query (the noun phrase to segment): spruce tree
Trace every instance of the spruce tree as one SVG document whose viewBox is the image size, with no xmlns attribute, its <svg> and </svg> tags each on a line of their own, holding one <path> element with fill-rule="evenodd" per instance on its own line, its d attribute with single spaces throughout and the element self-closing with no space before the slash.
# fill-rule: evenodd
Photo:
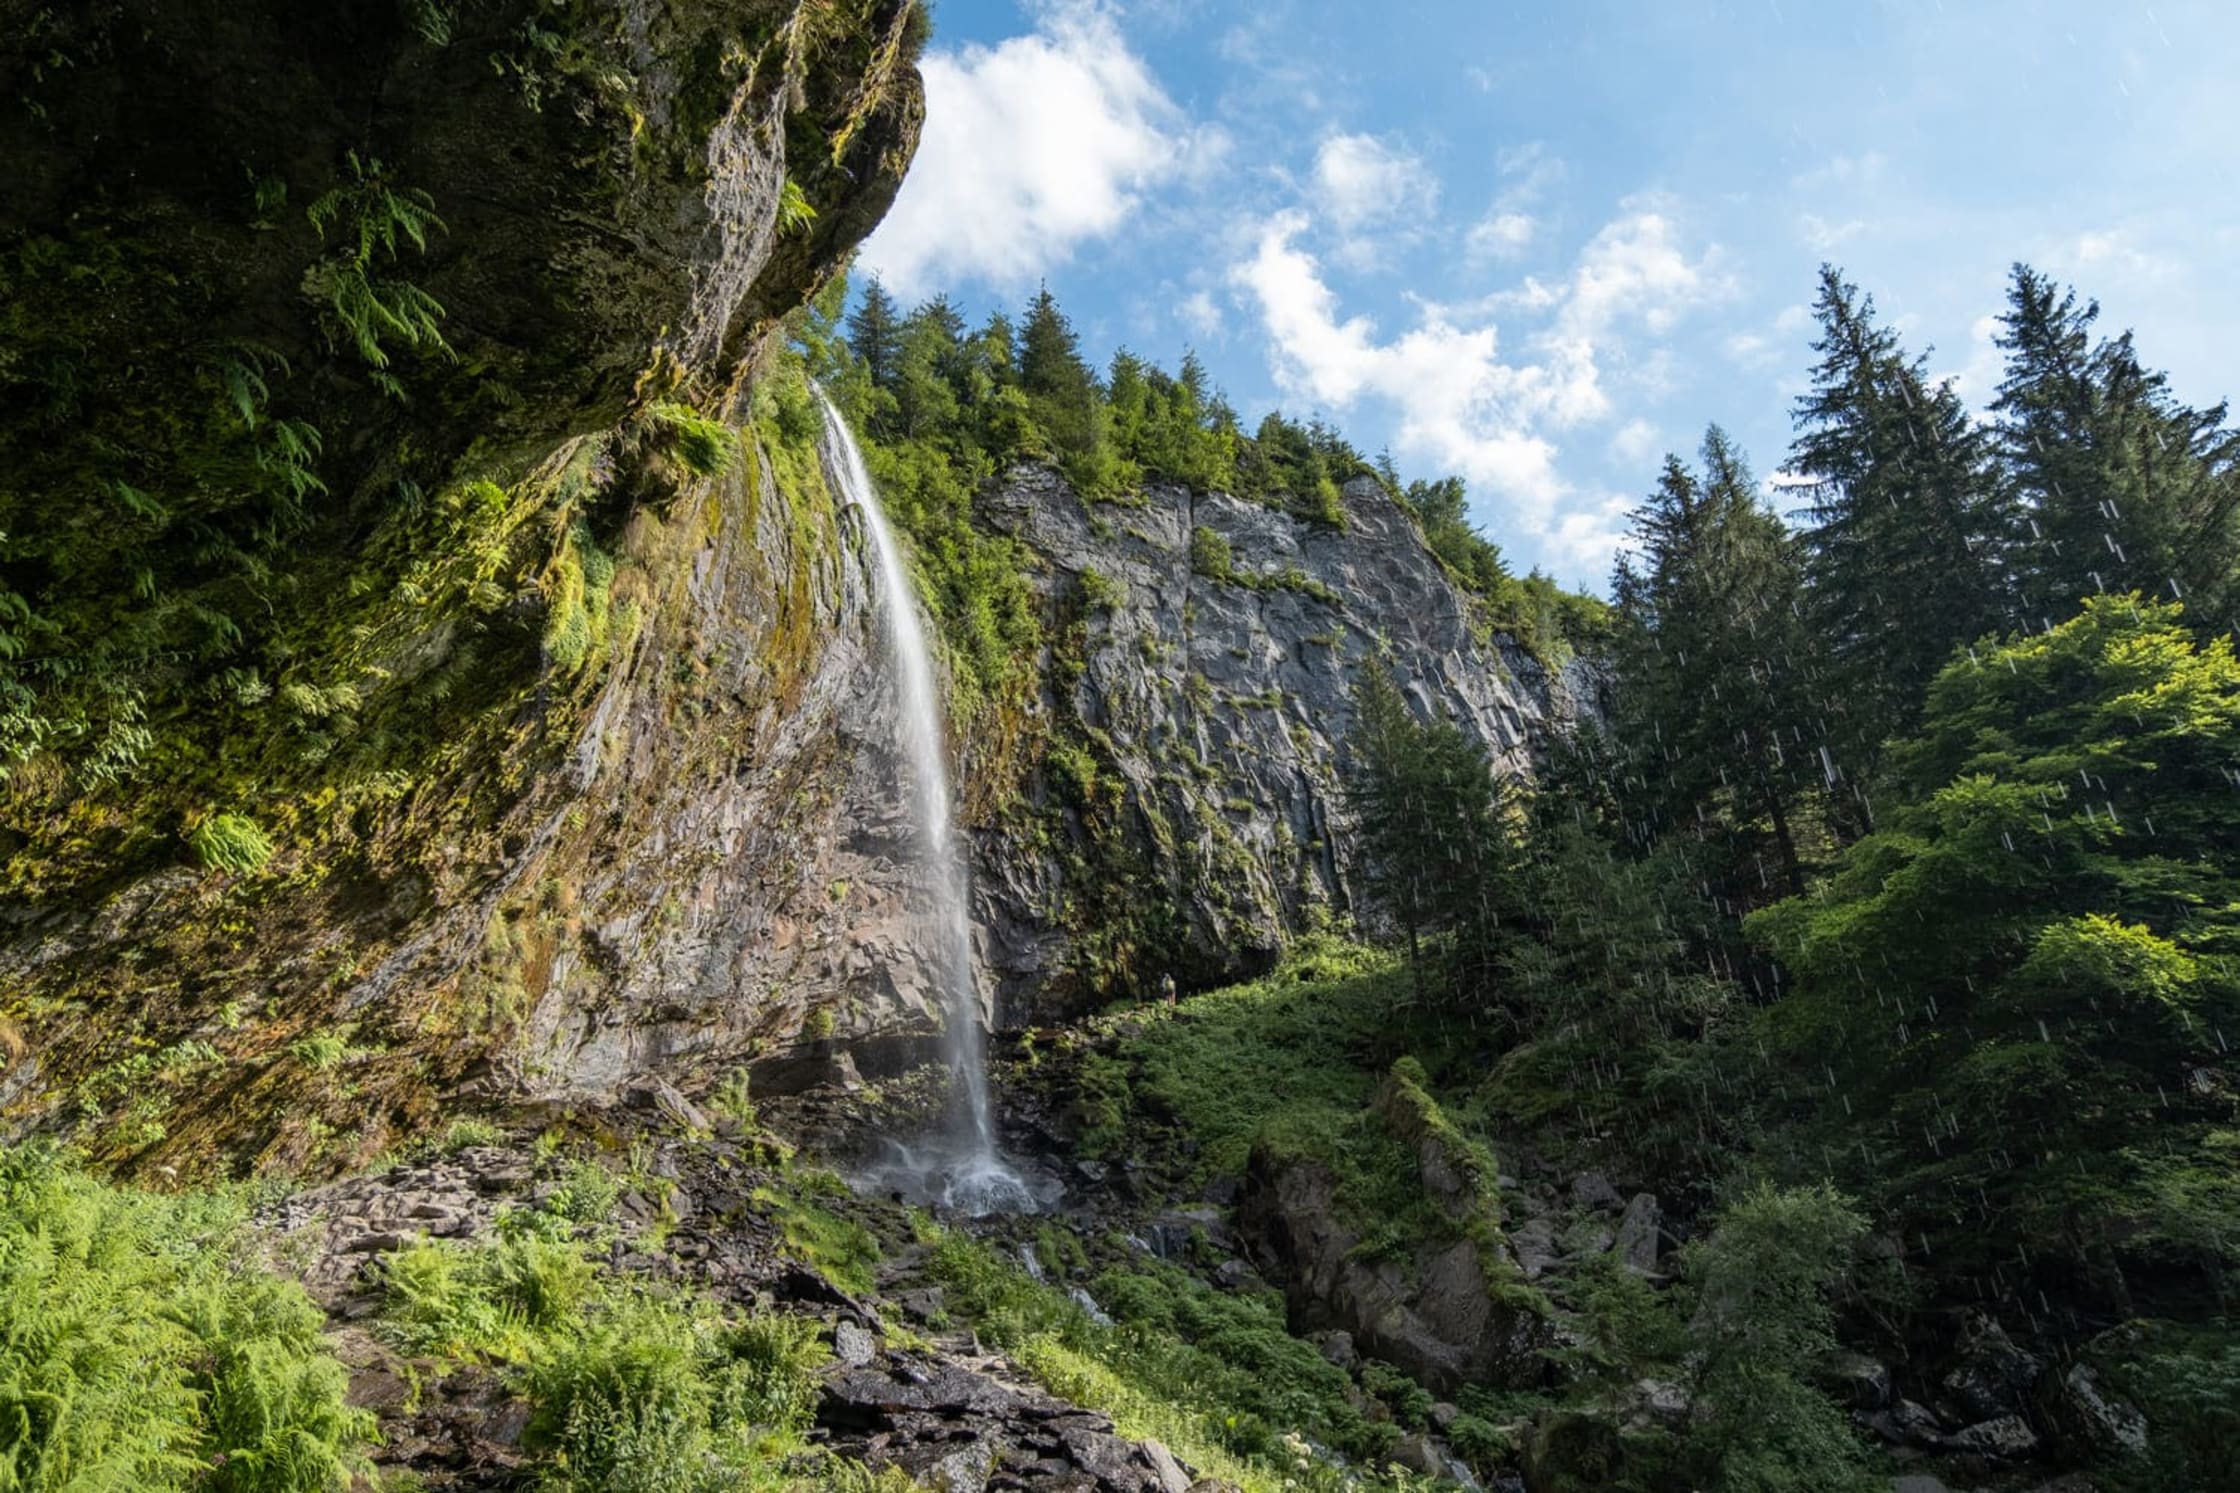
<svg viewBox="0 0 2240 1493">
<path fill-rule="evenodd" d="M 2230 864 L 2240 822 L 2231 764 L 2240 758 L 2240 673 L 2229 638 L 2197 643 L 2177 607 L 2097 596 L 2071 621 L 1950 663 L 1931 687 L 1919 734 L 1893 748 L 1909 793 L 1891 805 L 1881 829 L 1847 848 L 1818 893 L 1759 911 L 1748 929 L 1790 972 L 1796 988 L 1767 1032 L 1795 1062 L 1795 1100 L 1819 1110 L 1830 1159 L 1952 1270 L 2059 1281 L 2074 1296 L 2080 1263 L 2113 1307 L 2125 1308 L 2131 1268 L 2228 1270 L 2240 1260 L 2227 1209 L 2232 1085 L 2240 1076 L 2229 1037 L 2240 1030 L 2240 884 Z"/>
<path fill-rule="evenodd" d="M 1790 467 L 1806 481 L 1806 552 L 1814 621 L 1822 630 L 1833 659 L 1830 687 L 1821 702 L 1830 720 L 1834 766 L 1858 787 L 1873 769 L 1883 737 L 1907 728 L 1917 716 L 1921 690 L 1957 647 L 2012 624 L 2015 615 L 2006 567 L 2014 533 L 2013 506 L 1978 429 L 1948 385 L 1931 386 L 1921 358 L 1907 359 L 1894 333 L 1877 322 L 1872 299 L 1824 265 L 1815 312 L 1820 328 L 1811 388 L 1797 402 Z"/>
<path fill-rule="evenodd" d="M 2229 624 L 2235 566 L 2240 563 L 2240 434 L 2224 428 L 2225 406 L 2197 412 L 2169 397 L 2165 376 L 2142 369 L 2128 333 L 2095 345 L 2092 334 L 2100 309 L 2023 264 L 2013 270 L 1999 344 L 2009 360 L 1995 409 L 2003 455 L 2027 509 L 2031 535 L 2024 549 L 2029 616 L 2041 625 L 2062 621 L 2093 593 L 2130 591 L 2186 600 L 2193 624 Z"/>
<path fill-rule="evenodd" d="M 1124 481 L 1106 441 L 1107 410 L 1097 379 L 1081 355 L 1076 334 L 1045 285 L 1030 304 L 1019 339 L 1019 379 L 1035 427 L 1047 441 L 1050 454 L 1084 492 L 1110 491 Z"/>
<path fill-rule="evenodd" d="M 899 433 L 906 438 L 916 438 L 955 428 L 961 411 L 959 320 L 946 302 L 938 299 L 916 309 L 904 322 L 899 333 L 893 389 Z"/>
<path fill-rule="evenodd" d="M 1748 468 L 1723 432 L 1714 426 L 1705 435 L 1701 478 L 1670 456 L 1657 489 L 1633 515 L 1634 554 L 1621 559 L 1614 581 L 1616 621 L 1611 657 L 1618 684 L 1621 734 L 1628 751 L 1640 839 L 1676 831 L 1723 843 L 1718 880 L 1733 893 L 1803 889 L 1797 822 L 1800 806 L 1821 774 L 1811 706 L 1814 648 L 1801 619 L 1802 572 L 1798 546 L 1778 517 L 1759 500 Z"/>
<path fill-rule="evenodd" d="M 1346 737 L 1346 803 L 1357 826 L 1354 872 L 1368 905 L 1387 914 L 1406 939 L 1414 987 L 1422 999 L 1429 937 L 1446 937 L 1448 992 L 1476 996 L 1482 992 L 1492 936 L 1507 898 L 1497 800 L 1491 769 L 1482 744 L 1449 721 L 1419 722 L 1401 691 L 1379 665 L 1363 669 L 1353 692 L 1353 721 Z"/>
<path fill-rule="evenodd" d="M 847 319 L 849 345 L 855 356 L 863 363 L 875 387 L 892 393 L 898 381 L 904 326 L 896 304 L 875 275 L 865 281 L 858 304 Z"/>
</svg>

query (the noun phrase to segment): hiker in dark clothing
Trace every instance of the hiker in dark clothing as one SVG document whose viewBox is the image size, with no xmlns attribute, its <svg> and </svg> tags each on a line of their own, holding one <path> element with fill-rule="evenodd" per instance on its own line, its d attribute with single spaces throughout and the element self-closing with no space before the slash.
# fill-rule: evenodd
<svg viewBox="0 0 2240 1493">
<path fill-rule="evenodd" d="M 1171 973 L 1162 974 L 1159 988 L 1160 996 L 1164 1003 L 1171 1006 L 1176 1004 L 1178 999 L 1177 987 Z"/>
</svg>

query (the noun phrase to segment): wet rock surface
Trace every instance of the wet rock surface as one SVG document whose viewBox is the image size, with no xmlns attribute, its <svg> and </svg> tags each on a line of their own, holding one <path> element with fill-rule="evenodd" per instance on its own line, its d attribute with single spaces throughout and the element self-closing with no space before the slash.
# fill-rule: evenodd
<svg viewBox="0 0 2240 1493">
<path fill-rule="evenodd" d="M 888 1355 L 830 1377 L 818 1412 L 818 1424 L 833 1449 L 868 1464 L 898 1466 L 928 1486 L 965 1490 L 1095 1490 L 1099 1493 L 1185 1493 L 1193 1479 L 1164 1447 L 1118 1437 L 1110 1417 L 1066 1403 L 1023 1381 L 999 1358 L 960 1360 L 913 1350 Z"/>
<path fill-rule="evenodd" d="M 898 1467 L 923 1486 L 963 1493 L 1216 1493 L 1165 1447 L 1120 1436 L 1109 1416 L 1053 1397 L 1006 1358 L 983 1350 L 971 1333 L 950 1327 L 940 1287 L 911 1283 L 914 1259 L 889 1264 L 891 1292 L 863 1299 L 791 1257 L 758 1189 L 772 1182 L 771 1153 L 751 1135 L 681 1132 L 662 1103 L 608 1114 L 632 1139 L 633 1169 L 617 1180 L 606 1269 L 711 1295 L 752 1311 L 806 1315 L 822 1323 L 829 1349 L 811 1440 L 830 1451 L 875 1467 Z M 544 1208 L 568 1182 L 568 1162 L 509 1140 L 461 1148 L 300 1192 L 261 1209 L 256 1217 L 269 1259 L 302 1280 L 328 1312 L 330 1342 L 350 1375 L 350 1402 L 380 1417 L 376 1467 L 409 1474 L 430 1490 L 518 1488 L 533 1460 L 522 1444 L 532 1413 L 516 1382 L 496 1367 L 404 1355 L 380 1329 L 382 1260 L 390 1253 L 425 1240 L 475 1241 L 492 1236 L 506 1210 Z M 916 1323 L 904 1347 L 888 1341 L 888 1317 Z"/>
<path fill-rule="evenodd" d="M 1238 1225 L 1248 1253 L 1263 1274 L 1283 1284 L 1295 1329 L 1330 1330 L 1363 1355 L 1384 1359 L 1438 1392 L 1469 1383 L 1523 1383 L 1539 1378 L 1539 1323 L 1529 1312 L 1505 1305 L 1490 1292 L 1476 1244 L 1466 1238 L 1423 1250 L 1413 1263 L 1358 1258 L 1359 1235 L 1339 1220 L 1332 1173 L 1315 1162 L 1283 1162 L 1263 1153 L 1254 1157 L 1238 1212 Z"/>
<path fill-rule="evenodd" d="M 1087 574 L 1112 584 L 1116 600 L 1087 617 L 1084 667 L 1069 684 L 1053 679 L 1040 706 L 1051 719 L 1078 719 L 1109 753 L 1149 881 L 1139 893 L 1171 897 L 1183 926 L 1180 954 L 1188 972 L 1208 980 L 1265 964 L 1317 906 L 1350 907 L 1345 871 L 1351 832 L 1338 789 L 1340 750 L 1352 713 L 1351 689 L 1363 662 L 1384 653 L 1411 703 L 1428 718 L 1451 720 L 1480 742 L 1503 773 L 1528 772 L 1534 735 L 1593 706 L 1598 686 L 1590 670 L 1576 663 L 1555 674 L 1509 639 L 1485 629 L 1403 512 L 1374 479 L 1356 478 L 1343 488 L 1344 528 L 1327 528 L 1245 499 L 1154 482 L 1129 504 L 1088 504 L 1050 468 L 1019 467 L 979 495 L 975 515 L 985 526 L 1018 537 L 1039 561 L 1032 578 L 1053 605 L 1077 595 Z M 1033 838 L 989 834 L 979 846 L 977 887 L 985 956 L 1006 1019 L 1020 1022 L 1064 1015 L 1072 944 L 1061 920 L 1047 916 L 1067 895 L 1063 870 Z M 1201 528 L 1221 537 L 1234 557 L 1230 580 L 1193 570 L 1192 537 Z"/>
</svg>

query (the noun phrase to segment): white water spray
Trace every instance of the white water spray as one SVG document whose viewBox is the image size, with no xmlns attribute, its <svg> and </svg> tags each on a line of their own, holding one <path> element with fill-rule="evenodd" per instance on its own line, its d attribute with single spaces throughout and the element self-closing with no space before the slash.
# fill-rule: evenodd
<svg viewBox="0 0 2240 1493">
<path fill-rule="evenodd" d="M 840 498 L 861 513 L 874 555 L 890 667 L 897 689 L 897 743 L 906 768 L 902 784 L 932 895 L 947 1060 L 952 1074 L 952 1107 L 946 1134 L 925 1145 L 892 1144 L 895 1155 L 868 1174 L 866 1182 L 974 1214 L 1035 1209 L 1035 1191 L 998 1153 L 985 1062 L 982 1016 L 973 967 L 969 915 L 968 868 L 957 843 L 934 672 L 909 577 L 855 440 L 845 420 L 820 389 L 825 422 L 827 469 L 839 487 Z"/>
</svg>

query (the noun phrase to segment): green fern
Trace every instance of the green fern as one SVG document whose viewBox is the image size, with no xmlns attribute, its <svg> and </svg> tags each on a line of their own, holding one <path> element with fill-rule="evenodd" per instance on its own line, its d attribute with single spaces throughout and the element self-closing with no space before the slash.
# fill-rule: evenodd
<svg viewBox="0 0 2240 1493">
<path fill-rule="evenodd" d="M 445 310 L 430 294 L 401 279 L 377 278 L 375 266 L 398 258 L 404 245 L 424 254 L 430 233 L 446 229 L 426 191 L 391 185 L 379 160 L 364 161 L 353 151 L 347 156 L 348 180 L 325 193 L 307 208 L 307 218 L 324 239 L 337 230 L 342 240 L 340 251 L 319 262 L 305 275 L 305 291 L 323 303 L 384 392 L 401 399 L 402 386 L 384 372 L 391 360 L 386 342 L 396 342 L 419 351 L 447 355 L 452 352 L 439 327 Z"/>
<path fill-rule="evenodd" d="M 188 835 L 189 846 L 203 866 L 236 874 L 246 874 L 260 869 L 270 860 L 275 848 L 271 840 L 253 820 L 239 814 L 219 813 L 204 818 L 191 829 Z"/>
<path fill-rule="evenodd" d="M 304 1067 L 316 1072 L 328 1072 L 338 1067 L 349 1055 L 347 1041 L 337 1033 L 321 1032 L 308 1035 L 290 1044 L 287 1050 L 289 1056 Z"/>
<path fill-rule="evenodd" d="M 667 435 L 669 449 L 688 470 L 701 476 L 714 476 L 728 469 L 738 452 L 738 437 L 731 427 L 719 420 L 711 419 L 681 404 L 660 401 L 647 410 L 649 420 Z"/>
<path fill-rule="evenodd" d="M 105 1186 L 66 1168 L 50 1149 L 20 1146 L 0 1155 L 0 1377 L 0 1487 L 16 1493 L 58 1493 L 78 1489 L 145 1489 L 155 1493 L 337 1493 L 368 1468 L 359 1448 L 372 1433 L 372 1417 L 345 1404 L 347 1377 L 325 1348 L 321 1314 L 300 1289 L 253 1266 L 240 1239 L 240 1207 L 229 1199 L 193 1194 L 158 1196 Z"/>
<path fill-rule="evenodd" d="M 782 181 L 775 222 L 780 236 L 787 236 L 806 231 L 818 218 L 817 210 L 794 180 L 788 177 Z"/>
</svg>

